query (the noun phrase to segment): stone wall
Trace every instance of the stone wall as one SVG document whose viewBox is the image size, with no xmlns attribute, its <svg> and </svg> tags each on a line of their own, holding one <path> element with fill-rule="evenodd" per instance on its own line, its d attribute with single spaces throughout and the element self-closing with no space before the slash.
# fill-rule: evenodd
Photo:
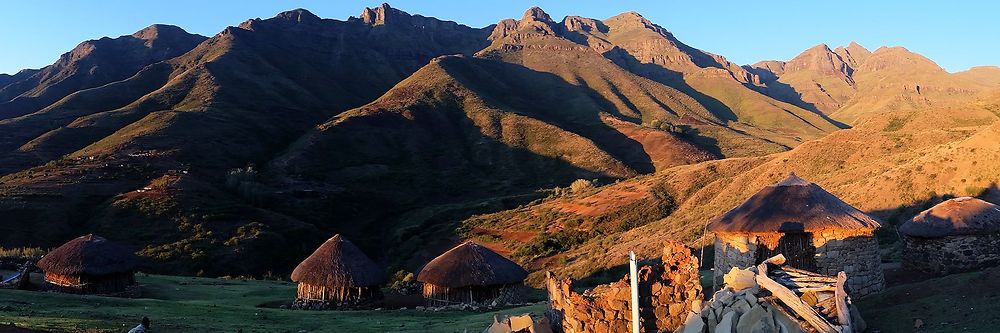
<svg viewBox="0 0 1000 333">
<path fill-rule="evenodd" d="M 942 275 L 979 270 L 983 268 L 1000 265 L 1000 235 L 994 234 L 990 235 L 971 235 L 951 236 L 939 238 L 927 238 L 905 237 L 906 249 L 902 259 L 902 265 L 906 269 L 937 275 Z"/>
<path fill-rule="evenodd" d="M 811 233 L 811 241 L 815 249 L 815 272 L 827 275 L 834 275 L 843 270 L 849 277 L 847 284 L 849 293 L 856 298 L 883 290 L 885 282 L 881 267 L 881 259 L 877 240 L 871 230 L 823 230 L 825 231 Z M 781 233 L 744 234 L 738 233 L 718 233 L 716 237 L 714 281 L 716 288 L 722 285 L 722 276 L 734 267 L 741 268 L 756 265 L 759 257 L 758 252 L 764 247 L 773 247 L 780 238 Z"/>
<path fill-rule="evenodd" d="M 836 276 L 838 272 L 843 271 L 848 275 L 847 292 L 853 297 L 858 298 L 881 291 L 886 286 L 881 265 L 881 256 L 877 240 L 871 232 L 863 233 L 853 233 L 849 231 L 824 231 L 820 233 L 814 233 L 814 242 L 817 248 L 816 259 L 818 267 L 816 272 L 825 275 Z"/>
<path fill-rule="evenodd" d="M 717 289 L 723 285 L 723 276 L 733 268 L 744 268 L 758 264 L 755 262 L 757 247 L 757 235 L 734 233 L 720 233 L 716 235 L 715 245 L 714 268 L 713 273 L 714 281 L 713 288 Z"/>
<path fill-rule="evenodd" d="M 695 311 L 699 311 L 703 296 L 698 273 L 698 261 L 683 244 L 671 242 L 665 245 L 661 265 L 644 265 L 638 270 L 639 280 L 640 326 L 643 332 L 656 332 L 671 331 L 682 324 L 689 314 Z M 631 330 L 631 311 L 630 302 L 631 294 L 628 276 L 612 284 L 599 286 L 582 294 L 572 291 L 572 281 L 568 279 L 560 280 L 549 274 L 547 279 L 550 307 L 548 313 L 555 332 L 580 333 L 627 332 Z"/>
</svg>

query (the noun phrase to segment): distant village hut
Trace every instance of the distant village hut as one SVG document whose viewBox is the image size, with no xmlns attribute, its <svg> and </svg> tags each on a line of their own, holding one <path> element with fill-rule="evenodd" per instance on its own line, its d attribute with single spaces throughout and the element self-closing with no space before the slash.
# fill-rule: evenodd
<svg viewBox="0 0 1000 333">
<path fill-rule="evenodd" d="M 1000 264 L 1000 207 L 992 203 L 969 197 L 962 197 L 945 201 L 919 214 L 902 225 L 899 230 L 904 237 L 905 247 L 902 260 L 903 267 L 910 270 L 938 275 L 972 271 Z"/>
<path fill-rule="evenodd" d="M 527 272 L 516 263 L 485 247 L 470 241 L 460 244 L 432 260 L 418 273 L 417 280 L 423 283 L 423 294 L 428 306 L 441 306 L 457 304 L 478 304 L 485 305 L 515 303 L 520 301 L 523 291 L 523 281 L 527 276 Z"/>
<path fill-rule="evenodd" d="M 351 242 L 338 234 L 325 242 L 295 268 L 290 278 L 298 283 L 296 307 L 311 309 L 361 308 L 373 305 L 383 297 L 379 286 L 386 282 L 386 272 L 368 257 L 356 246 Z"/>
<path fill-rule="evenodd" d="M 43 257 L 36 265 L 44 272 L 45 288 L 51 290 L 68 293 L 112 295 L 119 296 L 138 296 L 139 289 L 134 276 L 134 271 L 137 261 L 136 255 L 123 246 L 110 241 L 102 237 L 90 234 L 76 238 L 53 250 Z"/>
<path fill-rule="evenodd" d="M 873 231 L 881 225 L 868 215 L 846 203 L 817 185 L 791 174 L 789 177 L 774 185 L 765 187 L 740 205 L 710 222 L 707 229 L 716 235 L 714 275 L 716 285 L 721 287 L 723 275 L 734 267 L 742 268 L 755 265 L 777 254 L 783 254 L 791 266 L 828 275 L 836 275 L 841 270 L 849 276 L 848 288 L 853 296 L 859 297 L 880 291 L 884 286 L 878 242 Z"/>
</svg>

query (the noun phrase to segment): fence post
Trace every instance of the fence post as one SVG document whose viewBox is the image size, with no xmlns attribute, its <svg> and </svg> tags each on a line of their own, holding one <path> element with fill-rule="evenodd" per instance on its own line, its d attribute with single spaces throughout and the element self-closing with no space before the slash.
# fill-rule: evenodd
<svg viewBox="0 0 1000 333">
<path fill-rule="evenodd" d="M 637 264 L 635 255 L 633 251 L 630 251 L 630 272 L 629 270 L 630 278 L 631 299 L 632 321 L 632 333 L 640 333 L 639 324 L 639 309 L 638 286 Z"/>
</svg>

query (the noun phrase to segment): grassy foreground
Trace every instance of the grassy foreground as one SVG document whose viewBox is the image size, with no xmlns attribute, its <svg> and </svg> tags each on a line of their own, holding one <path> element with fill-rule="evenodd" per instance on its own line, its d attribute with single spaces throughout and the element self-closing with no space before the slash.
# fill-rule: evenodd
<svg viewBox="0 0 1000 333">
<path fill-rule="evenodd" d="M 61 332 L 123 332 L 137 324 L 138 317 L 150 316 L 155 332 L 294 332 L 463 332 L 481 332 L 490 324 L 494 315 L 500 313 L 512 314 L 541 313 L 545 306 L 537 305 L 487 313 L 454 311 L 426 312 L 413 310 L 320 312 L 288 310 L 275 308 L 275 304 L 291 301 L 296 291 L 295 285 L 288 282 L 264 281 L 240 281 L 206 278 L 140 275 L 138 279 L 143 288 L 143 299 L 126 299 L 13 290 L 0 290 L 0 324 L 15 322 L 18 326 Z"/>
<path fill-rule="evenodd" d="M 997 332 L 1000 327 L 1000 290 L 995 286 L 1000 279 L 1000 268 L 992 268 L 983 271 L 951 275 L 918 282 L 894 286 L 880 293 L 856 301 L 870 332 Z M 923 324 L 917 324 L 918 318 Z"/>
</svg>

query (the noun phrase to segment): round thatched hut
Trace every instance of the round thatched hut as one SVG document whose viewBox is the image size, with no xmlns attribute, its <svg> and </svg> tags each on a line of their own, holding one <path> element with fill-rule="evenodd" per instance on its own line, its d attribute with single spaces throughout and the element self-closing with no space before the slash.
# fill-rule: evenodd
<svg viewBox="0 0 1000 333">
<path fill-rule="evenodd" d="M 36 265 L 43 271 L 47 289 L 68 293 L 114 295 L 123 296 L 138 296 L 139 289 L 134 276 L 134 269 L 138 258 L 128 249 L 99 236 L 88 234 L 74 239 L 48 253 Z"/>
<path fill-rule="evenodd" d="M 878 244 L 873 231 L 881 225 L 868 215 L 846 203 L 817 185 L 791 174 L 779 183 L 766 187 L 735 208 L 710 222 L 707 229 L 715 233 L 715 284 L 721 285 L 723 275 L 733 267 L 746 267 L 757 264 L 776 254 L 783 254 L 791 266 L 830 275 L 843 271 L 848 275 L 848 289 L 856 298 L 881 290 L 884 285 Z"/>
<path fill-rule="evenodd" d="M 903 268 L 937 275 L 971 271 L 1000 264 L 1000 206 L 975 198 L 963 197 L 945 201 L 923 212 L 901 225 L 899 231 L 904 235 L 905 249 L 902 260 Z"/>
<path fill-rule="evenodd" d="M 298 283 L 297 298 L 295 306 L 299 308 L 316 309 L 357 308 L 373 305 L 383 297 L 379 288 L 386 280 L 385 271 L 363 253 L 360 249 L 341 235 L 337 234 L 325 242 L 295 268 L 290 279 Z"/>
<path fill-rule="evenodd" d="M 418 273 L 417 280 L 423 283 L 423 295 L 428 306 L 441 306 L 455 304 L 502 304 L 519 302 L 523 289 L 522 283 L 528 273 L 514 262 L 485 247 L 469 241 L 454 247 L 431 261 Z"/>
</svg>

